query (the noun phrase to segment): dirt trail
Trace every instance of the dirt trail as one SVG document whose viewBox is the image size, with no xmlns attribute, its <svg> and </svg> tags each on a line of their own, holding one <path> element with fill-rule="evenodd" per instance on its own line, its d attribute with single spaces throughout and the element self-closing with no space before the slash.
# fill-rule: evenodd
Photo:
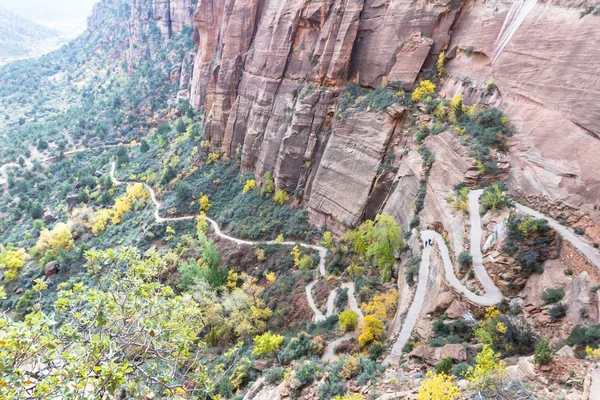
<svg viewBox="0 0 600 400">
<path fill-rule="evenodd" d="M 421 233 L 423 244 L 430 239 L 436 243 L 442 259 L 447 282 L 456 290 L 473 303 L 484 306 L 490 306 L 499 303 L 503 297 L 500 291 L 489 276 L 483 264 L 483 259 L 481 250 L 482 232 L 479 199 L 483 190 L 470 191 L 468 196 L 471 226 L 471 251 L 473 259 L 473 267 L 478 279 L 484 288 L 485 293 L 481 296 L 472 292 L 461 283 L 456 276 L 447 244 L 441 235 L 435 231 L 427 230 Z M 421 313 L 426 294 L 429 275 L 432 251 L 432 246 L 424 246 L 419 272 L 419 280 L 414 298 L 403 324 L 399 335 L 389 355 L 385 358 L 384 363 L 388 365 L 398 362 L 402 353 L 402 349 L 409 339 Z"/>
<path fill-rule="evenodd" d="M 479 212 L 479 199 L 483 190 L 474 190 L 468 194 L 471 225 L 471 249 L 475 274 L 484 288 L 484 295 L 476 294 L 467 289 L 456 277 L 446 242 L 438 232 L 427 230 L 420 233 L 423 241 L 433 240 L 437 246 L 443 262 L 446 279 L 451 286 L 470 301 L 478 305 L 487 306 L 499 303 L 503 297 L 500 291 L 493 282 L 484 267 L 481 249 L 482 234 L 481 219 Z M 420 315 L 425 297 L 429 275 L 432 246 L 426 246 L 423 252 L 419 272 L 419 278 L 415 296 L 402 326 L 400 334 L 393 346 L 391 351 L 384 361 L 384 364 L 390 364 L 398 361 L 402 353 L 402 348 L 407 342 Z M 535 217 L 547 219 L 552 227 L 567 240 L 600 270 L 600 253 L 581 237 L 555 220 L 517 202 L 515 209 Z M 217 236 L 240 245 L 254 246 L 263 244 L 270 245 L 298 246 L 318 251 L 320 257 L 318 272 L 322 277 L 326 277 L 325 260 L 329 250 L 321 246 L 293 241 L 251 241 L 233 237 L 222 232 L 217 222 L 208 217 L 203 216 L 212 226 Z M 322 321 L 334 313 L 335 289 L 329 293 L 325 315 L 319 310 L 314 301 L 312 289 L 319 280 L 315 279 L 305 287 L 308 303 L 313 312 L 315 321 Z M 197 215 L 165 218 L 159 215 L 160 203 L 153 188 L 146 184 L 142 183 L 148 190 L 155 208 L 154 216 L 157 223 L 192 220 L 198 217 Z M 348 301 L 350 308 L 359 315 L 359 320 L 362 321 L 363 315 L 354 295 L 354 285 L 351 281 L 340 285 L 348 290 Z M 349 333 L 330 343 L 326 348 L 323 358 L 328 359 L 333 356 L 335 348 L 343 341 L 357 335 L 353 333 Z M 70 155 L 86 151 L 118 147 L 125 144 L 118 143 L 90 148 L 84 148 L 67 151 L 63 155 Z M 20 166 L 13 162 L 0 165 L 0 184 L 6 184 L 7 168 Z M 136 182 L 119 181 L 115 176 L 115 163 L 113 161 L 110 172 L 111 178 L 116 185 Z M 56 157 L 48 157 L 39 161 L 46 162 L 56 159 Z"/>
<path fill-rule="evenodd" d="M 318 270 L 322 277 L 326 277 L 325 261 L 327 256 L 328 250 L 321 246 L 292 241 L 253 241 L 237 238 L 223 233 L 218 223 L 209 217 L 203 216 L 211 225 L 216 235 L 224 239 L 240 245 L 254 246 L 259 245 L 276 245 L 293 246 L 297 245 L 304 248 L 318 251 L 320 259 L 319 261 Z M 312 289 L 319 280 L 313 280 L 305 287 L 308 303 L 313 312 L 315 321 L 322 321 L 333 314 L 333 306 L 335 298 L 335 289 L 331 291 L 328 300 L 327 313 L 323 314 L 316 306 L 312 293 Z M 149 192 L 152 201 L 155 207 L 154 216 L 156 222 L 160 223 L 193 220 L 200 215 L 164 218 L 160 216 L 159 210 L 161 205 L 153 188 L 146 184 L 142 183 Z M 354 283 L 344 283 L 343 286 L 348 288 L 349 302 L 352 309 L 362 317 L 362 314 L 353 295 L 354 291 Z M 110 175 L 115 185 L 120 185 L 133 182 L 120 181 L 115 176 L 115 171 L 116 165 L 114 161 L 111 166 Z"/>
</svg>

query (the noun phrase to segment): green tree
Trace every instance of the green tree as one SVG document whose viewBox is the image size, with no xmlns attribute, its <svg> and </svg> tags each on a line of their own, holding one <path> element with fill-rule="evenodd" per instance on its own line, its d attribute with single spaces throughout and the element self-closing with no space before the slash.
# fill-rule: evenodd
<svg viewBox="0 0 600 400">
<path fill-rule="evenodd" d="M 192 189 L 189 183 L 182 181 L 178 181 L 176 187 L 176 196 L 182 201 L 184 201 L 192 197 Z"/>
<path fill-rule="evenodd" d="M 143 153 L 145 153 L 149 151 L 150 149 L 150 147 L 147 141 L 148 140 L 142 139 L 140 147 L 140 151 Z"/>
<path fill-rule="evenodd" d="M 554 352 L 551 347 L 548 340 L 542 340 L 536 348 L 534 354 L 534 363 L 538 365 L 549 365 L 552 361 L 554 356 Z"/>
<path fill-rule="evenodd" d="M 186 130 L 186 126 L 183 120 L 184 119 L 179 118 L 176 122 L 175 126 L 177 133 L 181 134 L 185 132 Z"/>
<path fill-rule="evenodd" d="M 261 197 L 265 197 L 265 196 L 273 193 L 274 191 L 274 180 L 270 171 L 267 171 L 264 175 L 264 181 L 260 191 L 260 195 Z"/>
<path fill-rule="evenodd" d="M 116 153 L 118 166 L 119 165 L 128 164 L 130 160 L 129 157 L 127 150 L 123 147 L 119 146 Z"/>
<path fill-rule="evenodd" d="M 4 313 L 0 319 L 0 398 L 61 399 L 101 399 L 118 394 L 127 398 L 139 398 L 152 393 L 172 398 L 176 395 L 197 398 L 213 397 L 223 377 L 236 365 L 239 352 L 239 345 L 226 354 L 226 364 L 215 371 L 202 364 L 196 352 L 202 352 L 203 346 L 200 336 L 205 327 L 201 306 L 189 296 L 177 296 L 171 289 L 158 281 L 158 276 L 166 271 L 166 263 L 157 252 L 152 251 L 143 259 L 135 249 L 122 249 L 87 253 L 89 274 L 95 281 L 94 287 L 88 287 L 78 281 L 60 285 L 55 308 L 58 317 L 67 321 L 61 325 L 55 324 L 52 319 L 41 312 L 35 312 L 26 316 L 24 321 L 14 321 Z M 48 368 L 50 373 L 38 375 L 33 381 L 27 371 L 38 371 Z M 38 280 L 34 288 L 40 297 L 47 284 Z M 190 381 L 196 382 L 193 388 L 185 384 Z"/>
<path fill-rule="evenodd" d="M 370 243 L 367 250 L 367 256 L 371 258 L 376 266 L 381 270 L 382 277 L 382 281 L 389 281 L 391 277 L 391 272 L 395 263 L 396 255 L 402 251 L 405 243 L 402 239 L 402 230 L 390 215 L 385 213 L 377 216 L 375 220 L 375 224 L 368 234 L 368 239 Z"/>
<path fill-rule="evenodd" d="M 323 235 L 322 242 L 321 242 L 323 246 L 329 250 L 332 250 L 334 247 L 333 235 L 332 234 L 330 231 L 326 231 Z"/>
<path fill-rule="evenodd" d="M 38 202 L 34 202 L 31 206 L 29 210 L 30 216 L 34 219 L 38 219 L 44 216 L 44 210 L 43 208 Z"/>
</svg>

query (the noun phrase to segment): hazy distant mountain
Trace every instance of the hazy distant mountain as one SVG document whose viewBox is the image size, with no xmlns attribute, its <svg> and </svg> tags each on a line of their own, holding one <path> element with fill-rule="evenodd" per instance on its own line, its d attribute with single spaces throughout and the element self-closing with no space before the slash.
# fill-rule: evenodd
<svg viewBox="0 0 600 400">
<path fill-rule="evenodd" d="M 0 64 L 13 60 L 38 56 L 52 50 L 57 48 L 67 40 L 57 31 L 29 20 L 8 10 L 0 4 Z"/>
</svg>

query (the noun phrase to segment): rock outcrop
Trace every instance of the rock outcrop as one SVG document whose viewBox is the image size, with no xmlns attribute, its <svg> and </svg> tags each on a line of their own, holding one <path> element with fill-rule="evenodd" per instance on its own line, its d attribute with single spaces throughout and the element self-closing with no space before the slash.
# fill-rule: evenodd
<svg viewBox="0 0 600 400">
<path fill-rule="evenodd" d="M 600 36 L 600 19 L 590 15 L 580 19 L 579 10 L 562 3 L 548 4 L 537 0 L 484 2 L 435 0 L 427 3 L 413 0 L 313 0 L 302 2 L 295 0 L 200 0 L 194 15 L 194 40 L 198 49 L 191 81 L 190 102 L 197 108 L 204 108 L 206 138 L 232 156 L 240 156 L 244 171 L 254 171 L 259 181 L 266 171 L 273 172 L 278 186 L 302 199 L 316 221 L 337 221 L 347 226 L 385 206 L 406 227 L 413 215 L 406 199 L 417 192 L 421 170 L 413 155 L 397 158 L 392 176 L 374 176 L 373 170 L 393 148 L 382 145 L 392 128 L 377 121 L 381 116 L 362 114 L 362 118 L 374 120 L 379 134 L 362 137 L 355 131 L 356 121 L 336 120 L 341 90 L 348 80 L 373 89 L 393 82 L 398 87 L 410 90 L 422 69 L 433 66 L 441 51 L 445 51 L 449 76 L 442 80 L 440 93 L 449 98 L 461 92 L 466 104 L 477 102 L 497 106 L 507 113 L 514 131 L 509 156 L 501 163 L 510 169 L 509 185 L 511 192 L 560 219 L 582 227 L 595 240 L 600 239 L 600 182 L 595 170 L 595 156 L 600 150 L 599 110 L 594 105 L 600 86 L 600 64 L 590 43 Z M 447 154 L 456 147 L 440 134 L 438 162 L 455 167 L 451 171 L 440 167 L 439 179 L 461 172 L 459 178 L 471 182 L 478 176 L 467 155 Z M 156 1 L 155 15 L 167 15 L 172 24 L 186 2 Z M 329 195 L 322 190 L 331 183 Z M 159 17 L 159 27 L 168 17 Z M 343 153 L 355 145 L 356 151 Z"/>
<path fill-rule="evenodd" d="M 433 347 L 429 345 L 422 345 L 417 347 L 410 353 L 410 357 L 419 359 L 430 366 L 436 366 L 440 361 L 450 357 L 456 363 L 467 361 L 467 349 L 461 344 L 447 344 L 441 347 Z"/>
</svg>

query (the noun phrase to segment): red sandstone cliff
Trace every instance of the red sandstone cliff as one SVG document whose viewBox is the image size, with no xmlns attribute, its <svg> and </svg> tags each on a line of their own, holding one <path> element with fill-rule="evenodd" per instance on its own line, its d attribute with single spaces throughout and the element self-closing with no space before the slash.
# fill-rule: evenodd
<svg viewBox="0 0 600 400">
<path fill-rule="evenodd" d="M 443 49 L 447 54 L 449 76 L 440 87 L 446 98 L 461 92 L 467 103 L 488 103 L 505 110 L 516 132 L 511 140 L 509 185 L 512 192 L 554 215 L 587 227 L 590 236 L 600 237 L 600 180 L 595 171 L 600 162 L 600 109 L 596 104 L 600 90 L 600 63 L 595 44 L 600 37 L 600 17 L 579 15 L 586 2 L 555 2 L 538 0 L 481 2 L 465 1 L 364 0 L 200 0 L 193 17 L 196 54 L 190 89 L 190 103 L 205 110 L 207 139 L 232 156 L 240 154 L 243 170 L 254 171 L 259 179 L 266 171 L 273 171 L 278 186 L 299 194 L 316 221 L 334 220 L 349 226 L 384 205 L 402 219 L 410 219 L 403 196 L 412 197 L 418 185 L 418 163 L 401 157 L 406 144 L 401 131 L 402 112 L 360 113 L 341 120 L 334 117 L 341 87 L 349 81 L 373 88 L 398 80 L 408 90 L 423 68 L 430 67 Z M 379 167 L 390 152 L 397 155 L 394 162 L 399 171 L 395 177 L 382 175 Z M 486 82 L 493 78 L 499 92 L 489 96 Z"/>
</svg>

